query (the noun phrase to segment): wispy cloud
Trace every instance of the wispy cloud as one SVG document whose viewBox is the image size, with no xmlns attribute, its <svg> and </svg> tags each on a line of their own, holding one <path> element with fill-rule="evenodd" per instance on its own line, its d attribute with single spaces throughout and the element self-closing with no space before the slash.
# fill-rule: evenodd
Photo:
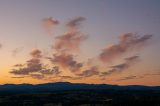
<svg viewBox="0 0 160 106">
<path fill-rule="evenodd" d="M 52 29 L 54 26 L 59 24 L 59 21 L 51 17 L 47 18 L 46 17 L 43 21 L 43 25 L 48 34 L 52 36 L 53 34 Z"/>
<path fill-rule="evenodd" d="M 71 76 L 59 76 L 60 78 L 60 80 L 78 80 L 83 78 L 84 77 L 78 76 L 75 77 Z"/>
<path fill-rule="evenodd" d="M 74 72 L 78 71 L 83 67 L 83 63 L 80 63 L 75 60 L 73 55 L 71 54 L 63 53 L 59 53 L 61 54 L 54 54 L 52 58 L 49 58 L 50 61 L 54 64 L 60 65 L 62 68 L 66 69 L 67 67 L 70 71 Z"/>
<path fill-rule="evenodd" d="M 72 19 L 67 22 L 66 26 L 70 28 L 76 28 L 81 25 L 80 24 L 80 23 L 85 20 L 87 19 L 84 17 L 76 17 Z"/>
<path fill-rule="evenodd" d="M 130 56 L 132 57 L 125 58 L 125 62 L 124 63 L 113 66 L 110 67 L 111 69 L 105 72 L 102 72 L 100 76 L 103 76 L 101 77 L 111 75 L 113 74 L 122 72 L 132 66 L 139 58 L 139 56 Z"/>
<path fill-rule="evenodd" d="M 123 81 L 128 80 L 137 79 L 139 77 L 131 75 L 130 76 L 124 77 L 117 80 L 115 81 Z"/>
<path fill-rule="evenodd" d="M 34 58 L 41 58 L 42 57 L 41 52 L 42 54 L 41 50 L 40 50 L 36 48 L 34 49 L 30 52 L 30 55 Z"/>
<path fill-rule="evenodd" d="M 124 77 L 121 78 L 116 80 L 117 81 L 123 81 L 127 80 L 140 79 L 147 77 L 154 76 L 159 76 L 160 75 L 159 71 L 158 73 L 149 73 L 137 75 L 131 75 Z"/>
<path fill-rule="evenodd" d="M 94 66 L 92 67 L 91 67 L 88 69 L 79 74 L 77 74 L 78 76 L 85 77 L 90 77 L 96 75 L 100 74 L 99 73 L 98 67 Z"/>
<path fill-rule="evenodd" d="M 118 44 L 114 44 L 107 47 L 103 49 L 99 56 L 99 59 L 103 62 L 108 62 L 112 61 L 116 58 L 117 58 L 125 53 L 130 51 L 131 49 L 138 50 L 139 50 L 140 47 L 144 46 L 145 43 L 150 39 L 151 39 L 152 35 L 145 35 L 141 36 L 136 34 L 131 33 L 127 33 L 119 37 L 119 42 Z"/>
<path fill-rule="evenodd" d="M 72 32 L 67 32 L 64 34 L 57 37 L 56 38 L 55 45 L 54 43 L 53 48 L 57 50 L 58 51 L 62 50 L 75 51 L 79 51 L 80 49 L 80 45 L 81 45 L 83 41 L 87 39 L 87 36 L 81 33 L 82 32 L 73 31 L 75 32 L 70 31 Z"/>
<path fill-rule="evenodd" d="M 13 78 L 18 78 L 16 79 L 22 78 L 26 78 L 24 77 L 10 77 Z"/>
<path fill-rule="evenodd" d="M 61 35 L 56 37 L 56 40 L 54 44 L 53 43 L 53 48 L 57 50 L 57 51 L 61 51 L 59 50 L 64 51 L 64 50 L 67 51 L 65 50 L 72 51 L 80 51 L 80 45 L 81 45 L 83 41 L 84 41 L 89 37 L 85 34 L 83 34 L 80 30 L 79 32 L 79 27 L 77 26 L 80 26 L 81 22 L 85 20 L 85 18 L 83 17 L 77 17 L 75 18 L 70 20 L 70 21 L 65 25 L 71 29 L 66 30 L 68 31 L 66 32 Z"/>
</svg>

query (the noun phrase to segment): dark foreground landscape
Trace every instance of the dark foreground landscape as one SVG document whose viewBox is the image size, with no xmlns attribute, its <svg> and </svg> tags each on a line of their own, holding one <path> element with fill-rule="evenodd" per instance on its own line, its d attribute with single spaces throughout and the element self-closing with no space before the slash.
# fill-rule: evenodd
<svg viewBox="0 0 160 106">
<path fill-rule="evenodd" d="M 160 87 L 156 87 L 138 86 L 119 86 L 115 85 L 97 84 L 74 84 L 66 82 L 58 82 L 56 83 L 51 83 L 35 85 L 27 84 L 14 85 L 12 84 L 0 85 L 0 106 L 160 106 Z"/>
</svg>

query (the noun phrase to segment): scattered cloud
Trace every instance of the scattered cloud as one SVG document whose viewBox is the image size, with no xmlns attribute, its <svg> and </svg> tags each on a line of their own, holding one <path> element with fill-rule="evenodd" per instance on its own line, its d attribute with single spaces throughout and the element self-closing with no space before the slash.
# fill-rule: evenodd
<svg viewBox="0 0 160 106">
<path fill-rule="evenodd" d="M 30 55 L 34 58 L 41 58 L 42 57 L 41 53 L 43 53 L 38 49 L 37 48 L 33 49 L 30 53 Z"/>
<path fill-rule="evenodd" d="M 124 59 L 128 62 L 132 62 L 140 57 L 136 55 L 134 56 L 132 56 Z"/>
<path fill-rule="evenodd" d="M 52 34 L 53 36 L 52 29 L 54 26 L 59 24 L 59 21 L 51 17 L 47 18 L 46 17 L 43 21 L 43 25 L 48 34 L 52 36 Z"/>
<path fill-rule="evenodd" d="M 139 58 L 139 56 L 130 56 L 132 57 L 125 58 L 125 62 L 124 63 L 113 66 L 109 67 L 112 68 L 106 72 L 103 72 L 99 75 L 103 77 L 104 76 L 112 75 L 113 74 L 122 72 L 132 66 Z"/>
<path fill-rule="evenodd" d="M 73 55 L 72 54 L 62 53 L 60 54 L 54 54 L 52 58 L 49 58 L 50 61 L 54 64 L 60 65 L 61 67 L 65 69 L 68 68 L 70 71 L 75 72 L 79 71 L 83 66 L 83 63 L 80 63 L 75 60 Z"/>
<path fill-rule="evenodd" d="M 84 17 L 76 17 L 72 19 L 66 24 L 67 27 L 72 28 L 76 28 L 81 25 L 80 24 L 80 23 L 85 20 L 87 19 Z"/>
<path fill-rule="evenodd" d="M 13 69 L 10 73 L 17 75 L 29 75 L 30 73 L 39 72 L 37 71 L 42 70 L 42 64 L 41 64 L 39 59 L 31 59 L 27 61 L 26 66 L 23 67 L 19 66 L 18 69 Z"/>
<path fill-rule="evenodd" d="M 80 76 L 72 77 L 74 76 L 59 76 L 61 80 L 78 80 L 84 78 Z"/>
<path fill-rule="evenodd" d="M 55 36 L 54 42 L 52 46 L 52 53 L 51 51 L 52 56 L 47 56 L 50 54 L 48 53 L 44 53 L 39 49 L 35 48 L 28 54 L 32 57 L 23 64 L 22 63 L 18 64 L 15 64 L 10 72 L 10 73 L 14 75 L 18 75 L 20 77 L 30 77 L 36 79 L 46 79 L 56 77 L 61 79 L 62 80 L 78 80 L 83 78 L 95 76 L 99 76 L 100 78 L 122 72 L 133 66 L 132 65 L 139 59 L 139 56 L 132 56 L 124 59 L 124 62 L 120 64 L 109 67 L 108 66 L 109 70 L 103 72 L 103 68 L 106 67 L 106 63 L 105 65 L 98 61 L 101 61 L 105 63 L 110 62 L 126 53 L 132 51 L 130 50 L 135 50 L 135 51 L 139 50 L 144 46 L 145 46 L 148 40 L 152 38 L 152 35 L 145 35 L 141 36 L 133 33 L 126 33 L 122 35 L 119 37 L 119 41 L 117 44 L 113 44 L 103 49 L 99 55 L 98 54 L 98 59 L 95 57 L 89 59 L 85 62 L 79 62 L 77 58 L 81 52 L 80 48 L 82 44 L 88 37 L 88 36 L 80 31 L 79 30 L 82 21 L 87 20 L 83 17 L 75 17 L 67 22 L 65 26 L 68 30 L 66 32 L 59 35 L 60 36 Z M 49 34 L 53 36 L 52 29 L 54 26 L 59 24 L 59 21 L 51 17 L 44 19 L 43 22 L 44 27 Z M 129 76 L 122 78 L 118 80 L 127 80 L 137 78 L 136 76 Z M 15 48 L 17 49 L 13 50 L 13 54 L 15 55 L 20 52 L 23 48 Z M 64 71 L 68 70 L 74 75 L 72 76 L 63 74 L 63 70 Z M 44 64 L 43 61 L 46 59 L 48 60 L 52 63 L 48 64 Z M 103 65 L 102 67 L 98 65 Z"/>
<path fill-rule="evenodd" d="M 80 51 L 80 46 L 84 40 L 85 41 L 88 37 L 88 36 L 79 31 L 77 27 L 80 26 L 81 22 L 82 21 L 86 19 L 83 17 L 77 17 L 69 21 L 66 25 L 68 27 L 72 29 L 70 31 L 70 29 L 66 32 L 59 36 L 58 36 L 55 38 L 56 40 L 53 46 L 53 48 L 57 50 L 58 51 Z"/>
<path fill-rule="evenodd" d="M 74 73 L 78 72 L 79 71 L 80 71 L 84 64 L 80 62 L 79 62 L 75 59 L 76 55 L 74 53 L 80 52 L 80 47 L 83 41 L 85 41 L 88 37 L 88 36 L 84 34 L 79 31 L 78 30 L 78 26 L 80 26 L 81 22 L 82 21 L 86 19 L 83 17 L 77 17 L 69 21 L 66 25 L 66 26 L 70 28 L 71 29 L 69 29 L 63 34 L 59 36 L 55 37 L 55 41 L 53 45 L 53 50 L 54 48 L 55 52 L 52 57 L 47 58 L 52 62 L 52 63 L 57 65 L 63 68 L 63 69 L 67 69 Z"/>
<path fill-rule="evenodd" d="M 46 75 L 54 75 L 52 74 L 57 75 L 61 73 L 58 66 L 54 66 L 52 69 L 48 69 L 46 68 L 42 70 L 39 71 L 39 73 Z"/>
<path fill-rule="evenodd" d="M 100 74 L 99 73 L 98 67 L 94 66 L 90 68 L 91 69 L 86 70 L 79 74 L 76 75 L 80 76 L 85 77 L 90 77 L 96 75 Z"/>
<path fill-rule="evenodd" d="M 10 77 L 13 78 L 18 78 L 16 79 L 21 78 L 26 78 L 24 77 Z"/>
<path fill-rule="evenodd" d="M 108 62 L 112 61 L 116 58 L 127 52 L 130 52 L 128 51 L 132 49 L 139 50 L 141 46 L 142 48 L 148 40 L 151 39 L 152 35 L 145 35 L 141 36 L 133 33 L 126 33 L 122 35 L 119 38 L 119 42 L 118 44 L 114 44 L 107 47 L 103 49 L 99 56 L 99 59 L 103 62 Z"/>
<path fill-rule="evenodd" d="M 23 67 L 25 65 L 23 64 L 16 64 L 12 67 Z"/>
<path fill-rule="evenodd" d="M 64 34 L 57 37 L 56 38 L 55 45 L 54 43 L 53 48 L 57 50 L 58 51 L 63 50 L 74 51 L 78 51 L 81 49 L 79 48 L 83 41 L 87 39 L 87 36 L 79 32 L 68 32 Z"/>
<path fill-rule="evenodd" d="M 139 77 L 135 76 L 129 75 L 131 76 L 124 77 L 117 80 L 118 81 L 123 81 L 128 80 L 137 79 Z"/>
<path fill-rule="evenodd" d="M 54 53 L 52 57 L 44 56 L 42 56 L 42 51 L 38 49 L 33 49 L 30 53 L 31 59 L 25 62 L 27 63 L 23 64 L 18 64 L 14 65 L 15 68 L 9 73 L 11 73 L 15 75 L 29 75 L 33 78 L 39 79 L 40 78 L 45 78 L 45 76 L 50 75 L 58 75 L 61 73 L 59 69 L 59 67 L 62 67 L 63 69 L 67 69 L 74 73 L 75 73 L 78 71 L 80 71 L 83 66 L 83 63 L 81 63 L 75 60 L 76 55 L 73 55 L 73 52 L 78 51 L 80 51 L 80 45 L 81 45 L 83 41 L 87 39 L 87 36 L 79 31 L 78 30 L 78 26 L 80 26 L 81 22 L 85 20 L 85 18 L 83 17 L 77 17 L 75 18 L 70 20 L 65 26 L 69 28 L 67 32 L 59 36 L 55 37 L 55 41 L 53 45 L 53 48 L 56 53 Z M 59 21 L 56 20 L 51 17 L 44 19 L 43 24 L 45 28 L 51 36 L 51 30 L 54 26 L 59 24 Z M 53 64 L 53 68 L 49 68 L 41 62 L 43 57 L 47 57 Z M 56 65 L 58 66 L 55 66 Z"/>
<path fill-rule="evenodd" d="M 34 49 L 30 52 L 30 56 L 33 57 L 29 60 L 25 62 L 27 63 L 23 64 L 17 64 L 13 66 L 16 67 L 9 72 L 15 75 L 19 75 L 23 76 L 26 75 L 36 79 L 40 79 L 44 78 L 48 75 L 57 75 L 61 72 L 60 71 L 58 66 L 56 66 L 51 69 L 46 66 L 48 65 L 44 65 L 41 61 L 42 55 L 41 56 L 41 51 L 38 49 Z"/>
</svg>

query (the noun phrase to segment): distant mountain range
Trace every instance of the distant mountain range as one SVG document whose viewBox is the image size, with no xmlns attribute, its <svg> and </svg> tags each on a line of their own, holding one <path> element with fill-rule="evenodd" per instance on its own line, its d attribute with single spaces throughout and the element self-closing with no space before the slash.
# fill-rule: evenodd
<svg viewBox="0 0 160 106">
<path fill-rule="evenodd" d="M 117 85 L 101 84 L 88 84 L 78 83 L 62 82 L 56 82 L 54 83 L 49 83 L 33 85 L 31 84 L 8 84 L 0 85 L 0 92 L 32 92 L 30 93 L 37 92 L 50 92 L 55 91 L 72 90 L 160 90 L 160 86 L 150 86 L 134 85 L 121 86 Z"/>
</svg>

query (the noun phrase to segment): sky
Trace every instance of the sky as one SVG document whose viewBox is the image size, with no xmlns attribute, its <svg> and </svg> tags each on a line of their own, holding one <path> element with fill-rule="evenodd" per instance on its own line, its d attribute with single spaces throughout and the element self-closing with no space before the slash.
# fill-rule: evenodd
<svg viewBox="0 0 160 106">
<path fill-rule="evenodd" d="M 0 78 L 0 84 L 12 83 L 16 84 L 25 83 L 29 83 L 34 84 L 52 82 L 65 81 L 75 83 L 94 83 L 99 84 L 103 83 L 107 84 L 130 85 L 137 85 L 160 86 L 160 41 L 159 43 L 160 37 L 160 1 L 158 0 L 13 0 L 1 0 L 0 3 Z"/>
</svg>

